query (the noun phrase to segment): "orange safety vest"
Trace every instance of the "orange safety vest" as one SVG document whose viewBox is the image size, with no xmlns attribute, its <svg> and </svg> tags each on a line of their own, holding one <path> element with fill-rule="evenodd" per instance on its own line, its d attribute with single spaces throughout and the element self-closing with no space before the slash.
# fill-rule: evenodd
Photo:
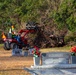
<svg viewBox="0 0 76 75">
<path fill-rule="evenodd" d="M 6 37 L 4 33 L 2 33 L 2 39 L 6 39 Z"/>
</svg>

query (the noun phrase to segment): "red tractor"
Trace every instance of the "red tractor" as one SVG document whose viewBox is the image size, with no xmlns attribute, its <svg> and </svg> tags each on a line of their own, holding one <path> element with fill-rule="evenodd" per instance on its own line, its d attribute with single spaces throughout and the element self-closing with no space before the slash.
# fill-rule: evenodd
<svg viewBox="0 0 76 75">
<path fill-rule="evenodd" d="M 32 23 L 33 24 L 31 25 L 28 24 L 32 24 L 31 23 L 27 23 L 26 25 L 26 29 L 23 29 L 18 32 L 18 35 L 13 35 L 11 34 L 9 33 L 8 37 L 7 37 L 3 38 L 4 44 L 4 49 L 7 50 L 13 49 L 16 48 L 22 49 L 24 47 L 29 47 L 28 41 L 27 43 L 28 38 L 25 38 L 26 35 L 30 33 L 34 33 L 36 31 L 37 27 L 37 26 Z M 9 36 L 11 35 L 12 37 L 11 39 Z M 21 35 L 22 35 L 22 36 L 21 37 Z"/>
</svg>

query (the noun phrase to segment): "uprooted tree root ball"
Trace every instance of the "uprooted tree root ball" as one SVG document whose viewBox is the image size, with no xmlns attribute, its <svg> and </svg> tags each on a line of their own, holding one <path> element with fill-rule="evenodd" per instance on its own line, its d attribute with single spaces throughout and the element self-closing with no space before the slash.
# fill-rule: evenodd
<svg viewBox="0 0 76 75">
<path fill-rule="evenodd" d="M 51 29 L 50 25 L 48 30 L 47 25 L 46 27 L 44 26 L 39 26 L 32 23 L 31 25 L 31 23 L 27 25 L 27 29 L 31 29 L 31 28 L 36 27 L 35 29 L 35 33 L 31 34 L 28 34 L 29 38 L 29 40 L 28 40 L 30 45 L 33 46 L 31 45 L 35 45 L 41 48 L 45 48 L 52 47 L 64 46 L 65 42 L 64 44 L 64 38 L 65 34 L 59 35 L 54 34 L 53 30 L 52 32 Z M 30 28 L 28 28 L 29 26 Z"/>
</svg>

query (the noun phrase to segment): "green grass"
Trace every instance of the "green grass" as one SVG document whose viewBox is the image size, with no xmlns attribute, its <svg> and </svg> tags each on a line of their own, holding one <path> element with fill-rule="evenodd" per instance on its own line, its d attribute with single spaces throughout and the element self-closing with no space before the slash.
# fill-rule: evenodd
<svg viewBox="0 0 76 75">
<path fill-rule="evenodd" d="M 0 44 L 0 47 L 4 46 L 2 45 L 4 44 Z"/>
<path fill-rule="evenodd" d="M 0 44 L 0 50 L 1 50 L 5 49 L 3 48 L 3 44 Z"/>
<path fill-rule="evenodd" d="M 70 52 L 71 46 L 66 46 L 62 47 L 58 47 L 52 48 L 47 48 L 41 49 L 41 52 Z"/>
<path fill-rule="evenodd" d="M 70 52 L 71 46 L 63 46 L 65 47 L 61 47 L 49 48 L 45 48 L 41 49 L 41 52 Z M 3 44 L 0 44 L 0 48 L 3 48 Z"/>
</svg>

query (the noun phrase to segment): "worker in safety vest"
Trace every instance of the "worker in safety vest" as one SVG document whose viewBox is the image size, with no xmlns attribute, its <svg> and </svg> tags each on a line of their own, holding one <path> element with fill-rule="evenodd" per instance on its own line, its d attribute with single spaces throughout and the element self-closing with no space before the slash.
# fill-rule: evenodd
<svg viewBox="0 0 76 75">
<path fill-rule="evenodd" d="M 6 38 L 6 36 L 4 32 L 2 34 L 2 39 L 5 40 Z"/>
</svg>

